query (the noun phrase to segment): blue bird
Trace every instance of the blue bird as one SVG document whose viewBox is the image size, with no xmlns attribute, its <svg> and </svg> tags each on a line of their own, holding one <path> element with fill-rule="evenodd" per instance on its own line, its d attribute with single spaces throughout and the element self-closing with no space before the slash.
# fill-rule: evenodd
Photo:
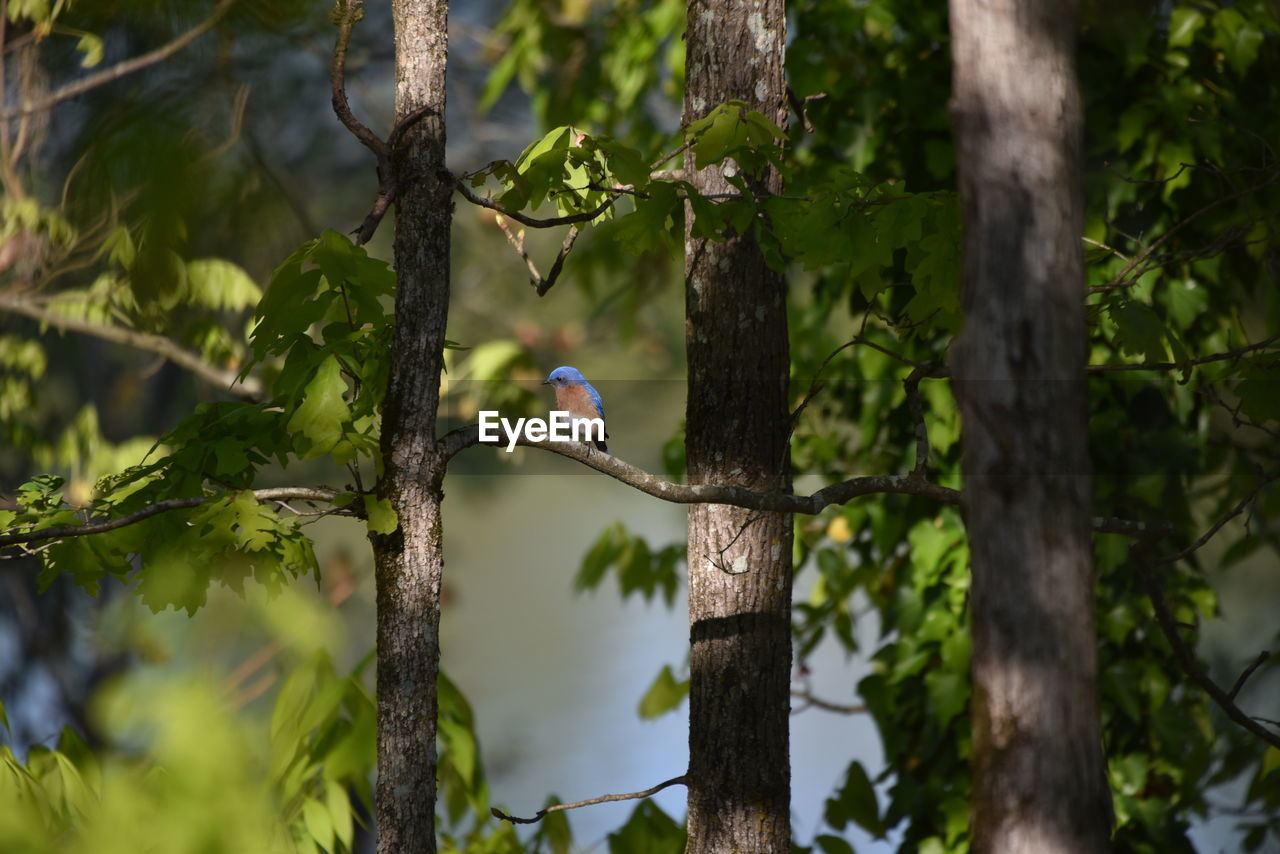
<svg viewBox="0 0 1280 854">
<path fill-rule="evenodd" d="M 577 369 L 569 366 L 562 366 L 553 370 L 543 384 L 553 386 L 556 394 L 556 406 L 558 410 L 566 411 L 575 418 L 599 418 L 602 422 L 605 417 L 603 404 L 600 394 L 583 376 Z M 601 439 L 594 440 L 596 445 L 602 452 L 609 453 L 604 439 L 608 437 L 607 431 Z"/>
</svg>

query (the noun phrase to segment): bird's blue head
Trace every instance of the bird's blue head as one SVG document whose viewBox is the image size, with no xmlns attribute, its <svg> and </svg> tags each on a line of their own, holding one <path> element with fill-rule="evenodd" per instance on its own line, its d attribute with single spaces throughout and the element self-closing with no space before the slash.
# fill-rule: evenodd
<svg viewBox="0 0 1280 854">
<path fill-rule="evenodd" d="M 548 378 L 542 383 L 558 387 L 562 387 L 577 384 L 583 384 L 586 382 L 584 377 L 576 368 L 569 366 L 563 366 L 557 368 L 551 372 Z"/>
</svg>

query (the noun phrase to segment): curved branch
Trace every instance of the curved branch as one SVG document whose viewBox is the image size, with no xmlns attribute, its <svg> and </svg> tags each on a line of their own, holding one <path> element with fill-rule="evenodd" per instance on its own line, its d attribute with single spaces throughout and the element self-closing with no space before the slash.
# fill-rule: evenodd
<svg viewBox="0 0 1280 854">
<path fill-rule="evenodd" d="M 554 812 L 578 808 L 596 804 L 649 797 L 664 789 L 677 784 L 683 785 L 688 783 L 684 774 L 642 791 L 622 794 L 610 794 L 575 802 L 555 804 L 540 810 L 532 818 L 522 818 L 509 815 L 495 807 L 491 809 L 491 814 L 496 818 L 516 824 L 529 824 L 538 822 L 548 814 Z"/>
<path fill-rule="evenodd" d="M 331 98 L 334 112 L 346 128 L 378 157 L 380 165 L 388 153 L 388 145 L 352 113 L 345 90 L 345 63 L 350 39 L 355 23 L 363 17 L 363 0 L 338 0 L 334 13 L 338 31 L 330 69 L 332 94 Z"/>
<path fill-rule="evenodd" d="M 197 354 L 181 347 L 166 337 L 142 332 L 114 325 L 94 323 L 83 319 L 51 312 L 32 301 L 20 299 L 0 293 L 0 310 L 20 314 L 61 330 L 86 334 L 104 340 L 160 355 L 204 380 L 242 399 L 252 402 L 259 402 L 265 398 L 265 391 L 260 381 L 254 377 L 240 378 L 238 372 L 213 366 L 205 361 Z"/>
<path fill-rule="evenodd" d="M 93 520 L 82 525 L 64 525 L 42 529 L 0 534 L 0 547 L 21 545 L 73 536 L 82 536 L 106 532 L 135 524 L 162 513 L 180 509 L 188 509 L 222 498 L 231 493 L 221 493 L 216 495 L 163 500 L 123 517 Z M 299 500 L 322 502 L 332 502 L 339 493 L 335 490 L 311 488 L 271 488 L 251 491 L 257 501 L 276 501 Z"/>
<path fill-rule="evenodd" d="M 1214 354 L 1189 360 L 1186 365 L 1200 365 L 1220 361 L 1235 359 L 1252 352 L 1268 348 L 1280 340 L 1280 335 L 1274 335 L 1264 340 L 1229 351 Z M 1156 362 L 1154 363 L 1124 364 L 1099 364 L 1086 366 L 1087 371 L 1097 373 L 1123 371 L 1164 371 L 1177 369 L 1184 366 L 1174 362 Z"/>
<path fill-rule="evenodd" d="M 38 101 L 21 105 L 3 113 L 4 120 L 20 117 L 45 110 L 60 102 L 74 97 L 169 58 L 215 26 L 237 0 L 222 0 L 208 17 L 198 25 L 162 47 L 137 57 L 123 61 L 109 68 L 62 87 Z"/>
<path fill-rule="evenodd" d="M 609 209 L 623 195 L 617 191 L 595 209 L 581 213 L 543 219 L 535 218 L 507 208 L 490 199 L 479 196 L 472 192 L 461 179 L 453 176 L 454 187 L 471 203 L 497 212 L 527 226 L 535 228 L 546 228 L 592 221 Z"/>
<path fill-rule="evenodd" d="M 1152 603 L 1157 623 L 1169 643 L 1176 661 L 1189 678 L 1203 690 L 1226 714 L 1232 721 L 1275 748 L 1280 749 L 1280 736 L 1265 728 L 1236 705 L 1233 695 L 1225 691 L 1212 680 L 1196 661 L 1193 653 L 1178 633 L 1178 624 L 1170 610 L 1145 554 L 1148 544 L 1141 541 L 1133 546 L 1130 553 L 1136 562 L 1138 576 Z M 1242 684 L 1242 680 L 1237 680 L 1237 685 Z"/>
<path fill-rule="evenodd" d="M 1172 563 L 1189 556 L 1202 547 L 1230 521 L 1245 510 L 1248 506 L 1265 487 L 1280 477 L 1280 470 L 1271 474 L 1263 476 L 1250 492 L 1241 499 L 1233 508 L 1220 518 L 1200 537 L 1194 542 L 1185 548 L 1175 553 L 1157 558 L 1156 563 Z"/>
<path fill-rule="evenodd" d="M 804 705 L 792 711 L 792 715 L 811 707 L 818 708 L 831 712 L 841 714 L 861 714 L 869 711 L 865 704 L 839 704 L 817 697 L 807 690 L 797 689 L 790 690 L 791 696 L 805 701 Z"/>
<path fill-rule="evenodd" d="M 616 457 L 590 449 L 587 445 L 571 442 L 533 442 L 520 435 L 516 441 L 517 445 L 539 448 L 577 461 L 653 497 L 674 503 L 687 504 L 707 503 L 728 505 L 773 512 L 816 514 L 827 506 L 843 504 L 856 497 L 885 493 L 917 495 L 948 504 L 960 504 L 961 492 L 908 475 L 885 475 L 857 477 L 825 487 L 807 496 L 784 493 L 758 491 L 742 487 L 711 484 L 678 484 L 649 473 Z M 465 449 L 480 444 L 478 425 L 471 425 L 450 432 L 439 440 L 436 447 L 446 461 Z"/>
</svg>

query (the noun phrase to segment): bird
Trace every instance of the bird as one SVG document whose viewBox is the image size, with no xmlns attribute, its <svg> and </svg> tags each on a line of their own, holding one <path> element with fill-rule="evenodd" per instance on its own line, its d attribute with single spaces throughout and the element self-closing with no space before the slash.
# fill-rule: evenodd
<svg viewBox="0 0 1280 854">
<path fill-rule="evenodd" d="M 583 376 L 575 367 L 563 366 L 553 370 L 543 384 L 553 386 L 556 394 L 556 405 L 559 410 L 567 411 L 572 416 L 578 418 L 599 418 L 602 422 L 606 416 L 600 394 Z M 606 431 L 601 438 L 595 440 L 595 446 L 605 453 L 609 453 L 605 440 L 608 436 Z"/>
</svg>

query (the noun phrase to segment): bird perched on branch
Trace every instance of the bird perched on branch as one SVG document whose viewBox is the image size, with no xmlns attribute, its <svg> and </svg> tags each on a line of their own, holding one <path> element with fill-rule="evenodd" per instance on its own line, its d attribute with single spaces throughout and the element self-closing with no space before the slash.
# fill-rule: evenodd
<svg viewBox="0 0 1280 854">
<path fill-rule="evenodd" d="M 562 366 L 553 370 L 543 384 L 553 386 L 556 394 L 556 408 L 568 412 L 573 418 L 594 419 L 598 418 L 603 424 L 605 416 L 603 404 L 600 394 L 583 376 L 577 369 L 569 366 Z M 602 430 L 599 437 L 595 439 L 595 445 L 602 451 L 609 453 L 605 440 L 609 435 Z"/>
</svg>

